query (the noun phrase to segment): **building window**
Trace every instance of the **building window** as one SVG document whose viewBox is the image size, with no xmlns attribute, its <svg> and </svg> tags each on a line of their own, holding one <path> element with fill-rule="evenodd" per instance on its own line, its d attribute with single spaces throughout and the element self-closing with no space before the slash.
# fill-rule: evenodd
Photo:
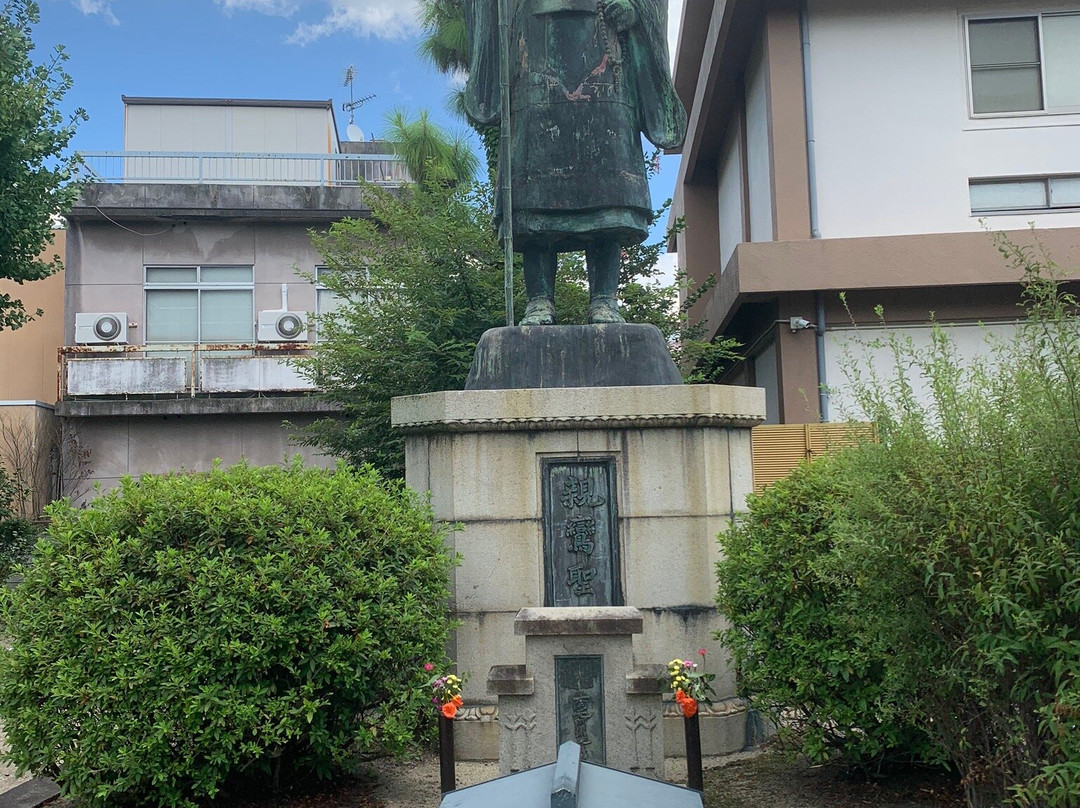
<svg viewBox="0 0 1080 808">
<path fill-rule="evenodd" d="M 146 340 L 148 344 L 174 343 L 189 344 L 246 343 L 254 340 L 253 269 L 249 266 L 159 266 L 145 268 L 146 319 Z"/>
<path fill-rule="evenodd" d="M 968 32 L 972 109 L 975 114 L 991 114 L 1066 110 L 1080 108 L 1080 11 L 993 19 L 973 19 L 968 21 Z"/>
<path fill-rule="evenodd" d="M 315 327 L 316 331 L 315 335 L 316 341 L 320 341 L 319 328 L 320 317 L 332 315 L 346 302 L 346 298 L 329 288 L 323 283 L 323 279 L 330 275 L 334 271 L 326 267 L 316 267 L 316 307 L 315 312 L 316 318 Z"/>
<path fill-rule="evenodd" d="M 1013 178 L 1007 179 L 988 179 L 970 180 L 969 187 L 972 213 L 980 215 L 1080 209 L 1080 175 Z"/>
</svg>

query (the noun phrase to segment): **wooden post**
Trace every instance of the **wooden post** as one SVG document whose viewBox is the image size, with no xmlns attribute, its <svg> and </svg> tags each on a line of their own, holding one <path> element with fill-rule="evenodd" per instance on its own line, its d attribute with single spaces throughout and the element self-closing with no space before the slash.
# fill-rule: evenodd
<svg viewBox="0 0 1080 808">
<path fill-rule="evenodd" d="M 703 774 L 699 718 L 697 712 L 691 717 L 684 717 L 684 728 L 687 764 L 687 787 L 703 792 Z"/>
<path fill-rule="evenodd" d="M 440 714 L 438 719 L 439 733 L 440 777 L 441 792 L 445 794 L 456 789 L 456 778 L 454 752 L 453 721 Z"/>
</svg>

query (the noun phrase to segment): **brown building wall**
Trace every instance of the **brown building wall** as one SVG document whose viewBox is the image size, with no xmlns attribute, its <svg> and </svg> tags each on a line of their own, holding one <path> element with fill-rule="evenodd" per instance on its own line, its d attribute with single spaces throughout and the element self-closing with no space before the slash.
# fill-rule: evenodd
<svg viewBox="0 0 1080 808">
<path fill-rule="evenodd" d="M 27 310 L 32 312 L 39 308 L 44 311 L 44 315 L 14 331 L 6 330 L 0 331 L 0 401 L 40 401 L 52 404 L 57 398 L 57 351 L 63 343 L 64 319 L 64 273 L 60 272 L 45 279 L 20 285 L 8 280 L 0 280 L 0 291 L 22 300 Z M 43 253 L 50 257 L 64 255 L 67 231 L 57 230 L 54 234 L 54 244 Z"/>
</svg>

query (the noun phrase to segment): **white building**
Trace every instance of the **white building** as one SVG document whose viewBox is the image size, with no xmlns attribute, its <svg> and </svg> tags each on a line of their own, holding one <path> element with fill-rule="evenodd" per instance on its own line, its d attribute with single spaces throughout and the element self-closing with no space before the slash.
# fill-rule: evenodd
<svg viewBox="0 0 1080 808">
<path fill-rule="evenodd" d="M 1018 317 L 1019 274 L 1007 268 L 984 229 L 1014 231 L 1014 239 L 1030 243 L 1029 222 L 1061 267 L 1080 265 L 1080 2 L 1047 1 L 863 0 L 686 0 L 676 63 L 676 85 L 691 117 L 676 194 L 676 212 L 688 221 L 677 246 L 682 266 L 699 281 L 714 273 L 720 282 L 697 310 L 708 318 L 711 334 L 733 336 L 745 345 L 748 356 L 723 381 L 767 387 L 771 422 L 803 423 L 840 415 L 819 392 L 819 385 L 840 386 L 841 347 L 851 335 L 852 320 L 838 298 L 845 291 L 854 319 L 862 325 L 875 325 L 874 305 L 882 304 L 889 324 L 906 327 L 916 340 L 926 339 L 932 311 L 940 322 L 955 323 L 965 350 L 978 350 L 983 338 L 975 323 L 994 323 L 1000 333 Z"/>
</svg>

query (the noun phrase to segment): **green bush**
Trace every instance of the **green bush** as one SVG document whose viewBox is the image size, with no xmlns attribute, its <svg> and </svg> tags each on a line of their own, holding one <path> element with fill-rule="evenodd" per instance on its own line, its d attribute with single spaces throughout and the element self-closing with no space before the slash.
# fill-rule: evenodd
<svg viewBox="0 0 1080 808">
<path fill-rule="evenodd" d="M 0 466 L 0 583 L 9 576 L 15 567 L 28 559 L 39 531 L 33 523 L 16 515 L 11 506 L 18 493 L 18 487 L 4 469 Z"/>
<path fill-rule="evenodd" d="M 841 729 L 841 750 L 849 753 L 848 728 L 878 732 L 877 713 L 924 729 L 940 755 L 960 773 L 971 808 L 1013 803 L 1034 808 L 1076 808 L 1080 793 L 1080 325 L 1077 302 L 1059 283 L 1053 263 L 1035 250 L 1001 241 L 1002 252 L 1024 276 L 1026 319 L 1013 339 L 998 341 L 991 358 L 961 363 L 944 330 L 938 328 L 928 349 L 917 350 L 902 336 L 887 341 L 898 366 L 909 370 L 883 379 L 855 372 L 851 381 L 861 409 L 874 420 L 880 440 L 814 465 L 752 506 L 750 518 L 723 538 L 729 558 L 722 566 L 721 604 L 736 610 L 729 635 L 752 697 L 773 704 L 773 713 L 812 714 L 817 727 Z M 854 715 L 845 676 L 856 675 L 862 716 Z M 743 593 L 761 590 L 759 606 Z M 921 394 L 912 379 L 925 383 Z"/>
<path fill-rule="evenodd" d="M 796 743 L 809 758 L 820 763 L 838 753 L 854 764 L 869 768 L 894 758 L 926 760 L 934 757 L 933 745 L 912 714 L 913 683 L 894 664 L 898 652 L 867 605 L 866 585 L 874 578 L 890 578 L 885 569 L 863 569 L 852 556 L 846 534 L 851 495 L 844 455 L 831 455 L 799 467 L 789 476 L 749 500 L 749 514 L 722 535 L 724 558 L 718 565 L 719 607 L 732 624 L 720 637 L 733 654 L 741 692 L 776 725 L 784 740 Z"/>
<path fill-rule="evenodd" d="M 448 572 L 452 564 L 428 508 L 402 487 L 385 483 L 371 469 L 324 472 L 297 463 L 287 468 L 234 467 L 203 473 L 132 478 L 80 511 L 63 502 L 50 506 L 50 540 L 42 543 L 22 585 L 2 598 L 12 647 L 0 653 L 0 717 L 8 731 L 10 758 L 19 768 L 56 777 L 65 793 L 91 805 L 142 803 L 181 807 L 214 795 L 232 777 L 261 770 L 330 777 L 361 754 L 377 750 L 400 753 L 410 748 L 428 714 L 423 663 L 442 661 L 448 632 Z"/>
</svg>

